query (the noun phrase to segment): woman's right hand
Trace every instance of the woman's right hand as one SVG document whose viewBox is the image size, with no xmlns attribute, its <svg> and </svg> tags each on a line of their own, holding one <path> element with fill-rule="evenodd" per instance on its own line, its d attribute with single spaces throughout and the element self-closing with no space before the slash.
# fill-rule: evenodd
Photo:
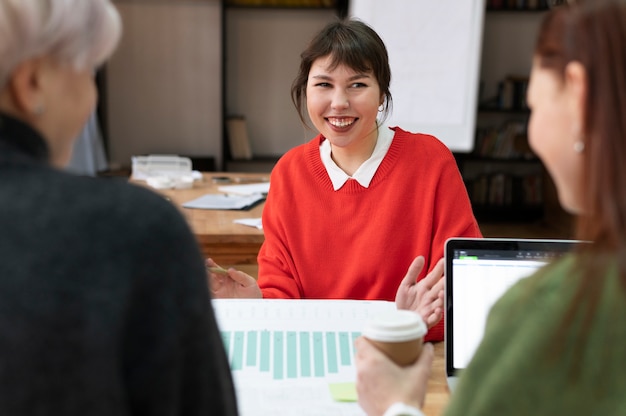
<svg viewBox="0 0 626 416">
<path fill-rule="evenodd" d="M 427 389 L 427 383 L 431 373 L 434 356 L 433 344 L 425 343 L 422 351 L 416 363 L 405 367 L 399 367 L 362 335 L 355 342 L 356 351 L 355 360 L 357 374 L 356 383 L 359 404 L 368 415 L 383 415 L 391 405 L 397 402 L 401 402 L 421 410 L 424 403 Z"/>
<path fill-rule="evenodd" d="M 210 267 L 221 268 L 211 258 L 207 258 L 206 263 L 209 285 L 214 298 L 262 298 L 262 293 L 257 283 L 255 278 L 243 272 L 230 267 L 225 273 L 221 272 L 216 272 L 209 270 Z"/>
</svg>

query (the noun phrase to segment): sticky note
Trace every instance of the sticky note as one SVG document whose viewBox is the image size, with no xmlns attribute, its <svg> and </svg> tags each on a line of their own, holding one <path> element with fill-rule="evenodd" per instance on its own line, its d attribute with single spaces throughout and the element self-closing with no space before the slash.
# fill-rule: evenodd
<svg viewBox="0 0 626 416">
<path fill-rule="evenodd" d="M 342 383 L 330 383 L 329 386 L 332 398 L 336 401 L 341 402 L 357 402 L 357 394 L 355 384 L 354 382 L 344 382 Z"/>
</svg>

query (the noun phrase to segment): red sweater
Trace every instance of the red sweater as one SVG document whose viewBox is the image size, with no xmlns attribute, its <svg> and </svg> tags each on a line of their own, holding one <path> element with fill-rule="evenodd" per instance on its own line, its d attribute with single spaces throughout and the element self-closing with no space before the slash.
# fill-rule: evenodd
<svg viewBox="0 0 626 416">
<path fill-rule="evenodd" d="M 265 240 L 258 255 L 259 271 L 258 282 L 265 298 L 359 299 L 394 301 L 397 289 L 409 266 L 416 256 L 424 255 L 428 272 L 442 256 L 445 240 L 453 236 L 480 237 L 481 233 L 474 217 L 467 193 L 453 156 L 445 145 L 432 136 L 407 132 L 395 127 L 395 134 L 391 145 L 367 189 L 351 179 L 340 189 L 335 191 L 320 157 L 319 145 L 325 139 L 320 136 L 287 152 L 276 165 L 271 175 L 271 185 L 262 217 Z M 443 340 L 443 320 L 428 332 L 426 340 Z M 425 269 L 417 280 L 427 275 Z"/>
</svg>

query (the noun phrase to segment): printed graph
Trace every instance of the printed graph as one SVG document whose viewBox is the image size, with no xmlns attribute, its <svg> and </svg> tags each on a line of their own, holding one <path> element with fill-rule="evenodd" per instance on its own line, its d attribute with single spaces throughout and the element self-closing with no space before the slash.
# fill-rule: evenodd
<svg viewBox="0 0 626 416">
<path fill-rule="evenodd" d="M 317 416 L 321 415 L 352 416 L 363 416 L 363 412 L 356 402 L 337 402 L 331 397 L 330 386 L 335 383 L 354 382 L 356 374 L 354 341 L 360 335 L 368 319 L 389 309 L 395 309 L 394 303 L 379 301 L 233 299 L 229 300 L 213 300 L 214 309 L 231 369 L 239 403 L 239 411 L 242 416 L 279 415 Z"/>
<path fill-rule="evenodd" d="M 267 330 L 253 331 L 222 331 L 223 342 L 229 358 L 229 362 L 232 370 L 256 369 L 262 373 L 268 373 L 275 380 L 303 378 L 310 377 L 325 377 L 329 375 L 338 374 L 344 369 L 351 369 L 354 363 L 354 342 L 361 332 L 301 331 L 271 331 Z"/>
</svg>

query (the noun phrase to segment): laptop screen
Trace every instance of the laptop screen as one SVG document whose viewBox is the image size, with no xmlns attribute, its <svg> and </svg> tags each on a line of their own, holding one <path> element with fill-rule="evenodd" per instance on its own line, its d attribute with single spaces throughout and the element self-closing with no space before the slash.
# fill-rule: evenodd
<svg viewBox="0 0 626 416">
<path fill-rule="evenodd" d="M 457 238 L 447 240 L 445 254 L 445 273 L 446 277 L 445 298 L 445 310 L 446 368 L 448 375 L 454 375 L 456 371 L 465 368 L 471 359 L 483 336 L 488 313 L 495 302 L 503 295 L 505 291 L 520 279 L 531 275 L 538 269 L 571 249 L 577 242 L 573 240 L 530 240 L 508 239 L 466 239 Z"/>
</svg>

